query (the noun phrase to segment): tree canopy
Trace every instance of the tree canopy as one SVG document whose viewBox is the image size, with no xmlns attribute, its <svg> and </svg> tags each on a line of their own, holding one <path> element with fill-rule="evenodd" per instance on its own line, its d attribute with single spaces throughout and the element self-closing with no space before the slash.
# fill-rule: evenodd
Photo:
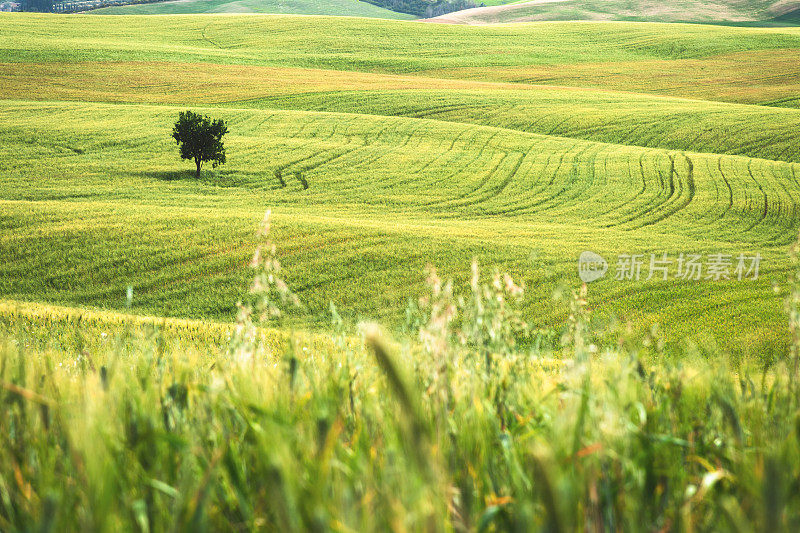
<svg viewBox="0 0 800 533">
<path fill-rule="evenodd" d="M 198 114 L 191 111 L 179 112 L 179 118 L 174 126 L 172 134 L 179 148 L 181 158 L 194 160 L 196 167 L 195 177 L 199 178 L 202 164 L 204 162 L 211 161 L 213 167 L 225 163 L 226 159 L 225 149 L 221 138 L 228 132 L 227 127 L 222 119 L 211 120 L 208 116 Z"/>
</svg>

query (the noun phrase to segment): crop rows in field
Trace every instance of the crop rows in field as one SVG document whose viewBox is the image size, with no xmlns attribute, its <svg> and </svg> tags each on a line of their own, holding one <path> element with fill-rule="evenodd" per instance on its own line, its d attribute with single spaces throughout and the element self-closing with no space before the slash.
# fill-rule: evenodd
<svg viewBox="0 0 800 533">
<path fill-rule="evenodd" d="M 756 297 L 784 270 L 779 259 L 797 229 L 800 170 L 796 164 L 741 157 L 641 148 L 542 136 L 496 128 L 407 118 L 312 112 L 216 109 L 230 123 L 229 161 L 212 182 L 195 182 L 180 172 L 167 136 L 178 107 L 6 102 L 0 115 L 3 134 L 3 238 L 0 243 L 4 297 L 117 307 L 128 284 L 134 286 L 137 311 L 176 316 L 228 318 L 248 278 L 246 263 L 254 245 L 252 230 L 266 205 L 277 208 L 276 236 L 290 283 L 306 302 L 305 319 L 321 321 L 331 299 L 352 312 L 391 318 L 421 280 L 423 268 L 433 257 L 446 272 L 462 275 L 473 255 L 542 284 L 526 311 L 541 317 L 553 312 L 546 304 L 547 281 L 574 275 L 574 258 L 585 248 L 607 253 L 639 252 L 735 252 L 759 250 L 768 260 L 759 283 L 668 287 L 695 302 L 727 301 L 716 313 L 733 313 L 744 299 L 764 324 L 777 320 Z M 642 299 L 641 291 L 609 282 L 597 288 L 610 310 L 649 310 L 656 321 L 692 313 L 678 297 L 671 303 Z M 555 278 L 526 263 L 534 251 L 550 256 Z M 308 191 L 293 177 L 299 171 L 309 181 Z M 288 185 L 281 187 L 274 174 L 280 168 Z"/>
<path fill-rule="evenodd" d="M 558 322 L 559 307 L 550 298 L 555 285 L 576 282 L 576 256 L 587 248 L 612 259 L 621 253 L 760 253 L 764 260 L 759 280 L 683 283 L 598 281 L 590 289 L 598 308 L 640 324 L 665 323 L 675 339 L 704 328 L 717 337 L 754 349 L 782 344 L 780 304 L 771 287 L 786 278 L 785 248 L 798 230 L 798 110 L 675 98 L 689 96 L 752 103 L 791 99 L 796 64 L 785 58 L 800 46 L 798 31 L 627 24 L 561 24 L 469 29 L 417 24 L 282 17 L 59 18 L 0 18 L 6 61 L 0 65 L 0 166 L 1 170 L 0 297 L 114 308 L 124 306 L 126 287 L 133 287 L 132 313 L 230 320 L 251 273 L 246 266 L 255 244 L 253 231 L 267 206 L 275 208 L 274 235 L 289 283 L 307 305 L 286 319 L 301 326 L 324 324 L 330 300 L 350 319 L 383 318 L 396 322 L 407 298 L 418 294 L 429 261 L 463 282 L 473 257 L 528 281 L 532 293 L 522 310 L 542 326 Z M 194 181 L 169 136 L 177 112 L 187 106 L 228 120 L 228 163 Z M 651 90 L 671 97 L 620 92 L 645 91 L 637 80 L 664 71 Z M 46 40 L 34 30 L 44 21 L 55 25 Z M 763 70 L 736 66 L 757 57 L 765 61 Z M 531 82 L 588 87 L 534 86 Z"/>
<path fill-rule="evenodd" d="M 209 64 L 193 65 L 178 63 L 110 63 L 88 62 L 62 66 L 47 64 L 0 64 L 0 74 L 9 78 L 0 91 L 0 98 L 51 99 L 206 105 L 328 111 L 414 117 L 487 125 L 535 133 L 640 146 L 740 155 L 787 161 L 800 161 L 800 146 L 796 133 L 800 126 L 800 110 L 723 103 L 581 89 L 536 86 L 333 71 L 263 67 L 234 67 Z"/>
<path fill-rule="evenodd" d="M 386 118 L 330 113 L 277 111 L 219 110 L 231 126 L 230 162 L 222 174 L 229 184 L 239 188 L 268 190 L 271 202 L 307 205 L 349 205 L 382 206 L 444 217 L 519 217 L 547 222 L 575 222 L 596 227 L 619 227 L 627 230 L 659 225 L 687 235 L 714 235 L 723 239 L 787 244 L 797 223 L 798 165 L 752 158 L 648 149 L 535 135 L 495 128 L 471 126 L 416 119 Z M 115 169 L 132 177 L 153 177 L 174 166 L 165 133 L 175 109 L 105 105 L 8 104 L 0 117 L 5 122 L 6 151 L 25 154 L 46 173 L 75 173 L 76 177 L 65 179 L 64 194 L 78 186 L 79 173 L 106 175 Z M 21 192 L 19 183 L 3 193 L 9 199 L 48 193 L 52 182 L 29 182 Z M 298 197 L 299 182 L 281 186 L 275 175 L 276 170 L 288 178 L 301 173 L 311 186 Z M 33 148 L 27 142 L 50 128 L 57 145 L 39 141 Z M 49 165 L 44 154 L 55 156 Z"/>
<path fill-rule="evenodd" d="M 755 49 L 722 53 L 690 58 L 674 57 L 640 58 L 633 60 L 608 60 L 599 57 L 591 61 L 550 65 L 540 64 L 471 67 L 424 72 L 428 76 L 481 80 L 489 80 L 527 84 L 580 87 L 693 98 L 718 101 L 797 107 L 796 99 L 800 80 L 800 66 L 796 60 L 797 46 L 787 43 L 784 49 Z"/>
<path fill-rule="evenodd" d="M 800 162 L 800 145 L 796 133 L 800 125 L 800 110 L 772 108 L 598 92 L 543 88 L 538 90 L 507 91 L 350 91 L 280 96 L 233 104 L 264 108 L 300 109 L 402 116 L 487 125 L 545 135 L 568 137 L 619 144 L 714 153 L 737 154 L 768 159 Z"/>
</svg>

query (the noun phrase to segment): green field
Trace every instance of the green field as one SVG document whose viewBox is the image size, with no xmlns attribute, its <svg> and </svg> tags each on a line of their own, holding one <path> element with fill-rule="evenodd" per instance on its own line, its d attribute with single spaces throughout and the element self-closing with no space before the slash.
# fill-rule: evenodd
<svg viewBox="0 0 800 533">
<path fill-rule="evenodd" d="M 205 321 L 167 320 L 32 304 L 0 304 L 0 398 L 5 408 L 0 423 L 0 524 L 4 531 L 280 530 L 307 531 L 593 530 L 794 531 L 799 523 L 796 478 L 799 467 L 797 358 L 780 359 L 767 371 L 743 364 L 733 371 L 719 355 L 707 352 L 670 360 L 652 340 L 593 351 L 597 330 L 579 297 L 562 352 L 519 349 L 509 336 L 516 321 L 509 308 L 490 304 L 506 291 L 479 284 L 465 302 L 456 302 L 432 280 L 431 303 L 456 306 L 464 318 L 451 323 L 436 311 L 420 324 L 425 343 L 396 345 L 372 325 L 362 329 L 366 342 L 342 335 L 312 336 L 273 330 L 256 331 L 258 346 L 227 325 Z M 800 285 L 794 287 L 794 332 L 799 328 Z"/>
<path fill-rule="evenodd" d="M 672 342 L 714 342 L 741 356 L 779 349 L 784 342 L 781 296 L 771 289 L 787 277 L 785 250 L 798 228 L 797 64 L 790 52 L 800 48 L 799 30 L 584 23 L 472 28 L 383 21 L 279 17 L 59 18 L 11 15 L 0 18 L 4 50 L 1 123 L 3 224 L 1 293 L 5 298 L 120 309 L 127 286 L 134 287 L 133 311 L 152 315 L 232 320 L 237 296 L 246 288 L 253 227 L 266 207 L 273 207 L 287 276 L 306 305 L 291 318 L 297 326 L 325 327 L 329 301 L 334 301 L 348 321 L 375 317 L 399 325 L 405 301 L 418 295 L 428 262 L 463 281 L 473 255 L 484 265 L 511 271 L 531 288 L 524 312 L 542 328 L 560 321 L 566 313 L 549 298 L 560 285 L 577 283 L 576 256 L 588 249 L 612 258 L 619 254 L 761 254 L 764 260 L 758 281 L 618 281 L 610 277 L 590 285 L 596 310 L 643 330 L 658 322 Z M 225 118 L 230 124 L 229 163 L 195 182 L 170 146 L 170 124 L 185 105 Z M 32 29 L 49 22 L 62 38 L 49 40 Z M 738 66 L 747 55 L 762 61 L 758 69 Z M 289 180 L 283 189 L 274 175 L 279 169 Z M 305 175 L 310 189 L 302 190 L 296 172 Z M 336 36 L 336 50 L 323 46 Z"/>
<path fill-rule="evenodd" d="M 680 24 L 569 22 L 468 26 L 364 18 L 273 15 L 69 16 L 0 13 L 0 440 L 0 531 L 796 531 L 800 526 L 800 263 L 796 244 L 800 222 L 800 27 L 757 28 Z M 180 160 L 170 132 L 179 112 L 188 108 L 227 121 L 227 162 L 195 179 L 193 164 Z M 679 255 L 729 254 L 728 279 L 677 279 Z M 582 287 L 576 263 L 584 250 L 599 253 L 610 262 L 607 276 Z M 641 279 L 615 279 L 616 259 L 625 253 L 643 256 Z M 672 259 L 669 279 L 647 279 L 651 254 Z M 758 279 L 734 273 L 739 254 L 761 257 Z M 194 2 L 121 7 L 119 12 L 176 11 Z M 208 3 L 208 9 L 234 10 L 255 5 Z M 258 309 L 280 310 L 280 316 L 259 317 Z M 271 228 L 258 232 L 269 208 Z M 363 17 L 380 14 L 365 3 Z"/>
</svg>

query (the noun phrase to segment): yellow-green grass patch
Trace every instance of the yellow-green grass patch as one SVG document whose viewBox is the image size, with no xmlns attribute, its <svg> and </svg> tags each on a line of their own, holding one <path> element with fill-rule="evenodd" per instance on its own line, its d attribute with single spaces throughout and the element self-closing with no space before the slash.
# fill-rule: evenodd
<svg viewBox="0 0 800 533">
<path fill-rule="evenodd" d="M 3 138 L 2 296 L 9 298 L 113 308 L 124 307 L 126 286 L 134 286 L 133 311 L 148 314 L 230 320 L 250 275 L 246 265 L 255 244 L 253 232 L 266 206 L 276 209 L 274 240 L 279 243 L 287 279 L 307 305 L 289 316 L 294 325 L 324 326 L 329 301 L 335 301 L 349 319 L 380 317 L 397 324 L 404 301 L 421 293 L 425 264 L 432 262 L 465 283 L 472 256 L 488 268 L 507 269 L 529 284 L 525 313 L 543 327 L 564 317 L 550 297 L 560 283 L 577 284 L 577 255 L 591 249 L 613 261 L 617 254 L 746 253 L 764 256 L 758 281 L 601 281 L 591 285 L 592 300 L 603 314 L 629 318 L 637 329 L 661 322 L 671 339 L 706 335 L 732 350 L 778 349 L 784 341 L 781 299 L 771 288 L 788 276 L 786 250 L 797 229 L 800 168 L 796 165 L 757 159 L 649 149 L 547 137 L 494 128 L 424 120 L 329 113 L 216 109 L 214 113 L 230 121 L 229 164 L 198 182 L 183 174 L 168 132 L 178 108 L 127 105 L 5 102 L 0 118 Z M 304 191 L 294 173 L 301 171 L 311 186 Z M 281 168 L 288 187 L 281 188 L 273 172 Z"/>
<path fill-rule="evenodd" d="M 0 63 L 0 97 L 45 100 L 61 99 L 91 101 L 200 105 L 217 104 L 226 106 L 327 111 L 431 118 L 446 121 L 489 125 L 529 132 L 632 145 L 731 154 L 790 161 L 800 161 L 800 145 L 796 133 L 800 127 L 800 111 L 595 90 L 510 83 L 497 83 L 329 70 L 198 63 L 150 62 L 81 62 L 62 65 L 54 63 Z"/>
<path fill-rule="evenodd" d="M 607 61 L 507 67 L 484 67 L 428 71 L 425 75 L 502 81 L 529 84 L 541 84 L 596 88 L 753 104 L 773 104 L 797 106 L 797 96 L 800 91 L 800 48 L 787 49 L 743 51 L 699 58 L 647 59 L 632 61 Z"/>
</svg>

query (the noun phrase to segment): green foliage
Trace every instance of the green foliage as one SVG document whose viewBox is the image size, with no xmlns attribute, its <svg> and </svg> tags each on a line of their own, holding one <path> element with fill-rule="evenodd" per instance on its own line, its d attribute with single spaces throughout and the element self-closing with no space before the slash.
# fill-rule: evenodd
<svg viewBox="0 0 800 533">
<path fill-rule="evenodd" d="M 21 7 L 22 11 L 38 12 L 43 13 L 49 13 L 53 11 L 54 4 L 54 0 L 23 0 L 21 3 Z"/>
<path fill-rule="evenodd" d="M 283 314 L 282 309 L 290 303 L 299 306 L 299 299 L 289 289 L 285 282 L 280 278 L 281 272 L 280 263 L 276 257 L 276 246 L 268 239 L 270 228 L 270 213 L 268 210 L 257 235 L 260 240 L 249 265 L 254 272 L 254 278 L 245 301 L 237 303 L 238 310 L 235 334 L 231 341 L 230 352 L 238 361 L 251 361 L 264 356 L 264 339 L 259 333 L 257 324 L 279 324 Z"/>
<path fill-rule="evenodd" d="M 800 402 L 786 376 L 793 363 L 787 353 L 769 371 L 742 365 L 733 373 L 720 353 L 692 363 L 661 361 L 651 344 L 632 341 L 596 347 L 589 356 L 580 352 L 595 335 L 582 293 L 573 295 L 572 337 L 557 351 L 527 349 L 501 340 L 491 345 L 497 369 L 487 374 L 482 361 L 487 344 L 468 341 L 469 332 L 518 330 L 512 305 L 482 305 L 519 289 L 504 275 L 484 283 L 476 269 L 469 297 L 460 298 L 432 272 L 418 339 L 407 338 L 397 347 L 376 325 L 363 326 L 363 337 L 315 339 L 293 333 L 242 358 L 206 337 L 190 339 L 188 325 L 48 309 L 0 309 L 0 446 L 0 524 L 4 530 L 318 530 L 593 530 L 794 531 L 800 524 L 800 435 L 797 415 Z M 276 267 L 259 261 L 255 282 Z M 269 296 L 270 315 L 285 305 Z"/>
<path fill-rule="evenodd" d="M 790 380 L 797 387 L 796 393 L 800 399 L 800 238 L 792 248 L 790 254 L 793 271 L 789 280 L 789 295 L 786 302 L 789 319 L 789 328 L 791 337 L 790 344 L 789 357 L 791 361 L 791 367 Z"/>
<path fill-rule="evenodd" d="M 196 178 L 200 177 L 201 166 L 203 162 L 212 161 L 214 169 L 220 164 L 225 164 L 226 156 L 222 138 L 228 131 L 224 121 L 220 119 L 212 120 L 207 116 L 202 115 L 189 111 L 179 112 L 179 118 L 173 127 L 172 136 L 178 145 L 181 158 L 194 160 L 196 167 Z"/>
</svg>

